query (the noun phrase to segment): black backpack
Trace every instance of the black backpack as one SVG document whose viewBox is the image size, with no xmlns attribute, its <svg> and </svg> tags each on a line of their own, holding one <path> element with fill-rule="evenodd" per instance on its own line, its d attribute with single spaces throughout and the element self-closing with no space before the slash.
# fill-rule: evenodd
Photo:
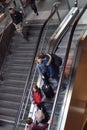
<svg viewBox="0 0 87 130">
<path fill-rule="evenodd" d="M 58 56 L 55 54 L 51 54 L 53 61 L 57 67 L 60 67 L 62 64 L 62 58 Z"/>
</svg>

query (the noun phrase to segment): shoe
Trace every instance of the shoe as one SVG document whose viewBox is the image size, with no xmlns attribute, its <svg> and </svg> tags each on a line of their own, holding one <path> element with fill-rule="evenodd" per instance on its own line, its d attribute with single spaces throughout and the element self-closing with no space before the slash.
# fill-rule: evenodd
<svg viewBox="0 0 87 130">
<path fill-rule="evenodd" d="M 39 14 L 37 11 L 36 15 L 38 16 Z"/>
</svg>

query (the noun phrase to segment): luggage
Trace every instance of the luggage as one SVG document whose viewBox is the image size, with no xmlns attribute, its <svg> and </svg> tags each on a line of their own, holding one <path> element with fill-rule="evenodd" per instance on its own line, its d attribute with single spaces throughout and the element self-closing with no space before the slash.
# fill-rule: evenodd
<svg viewBox="0 0 87 130">
<path fill-rule="evenodd" d="M 51 86 L 49 85 L 44 86 L 43 84 L 42 89 L 47 98 L 53 98 L 54 94 L 54 92 Z"/>
<path fill-rule="evenodd" d="M 53 59 L 53 61 L 57 67 L 61 66 L 62 64 L 62 58 L 54 54 L 51 54 L 51 55 Z"/>
<path fill-rule="evenodd" d="M 41 111 L 39 108 L 35 113 L 35 118 L 38 123 L 40 123 L 44 118 L 45 120 L 45 116 L 41 108 Z"/>
</svg>

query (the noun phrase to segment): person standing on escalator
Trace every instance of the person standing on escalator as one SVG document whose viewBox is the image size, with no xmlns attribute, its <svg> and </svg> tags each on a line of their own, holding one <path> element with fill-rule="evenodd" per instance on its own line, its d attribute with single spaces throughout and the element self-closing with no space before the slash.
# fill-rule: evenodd
<svg viewBox="0 0 87 130">
<path fill-rule="evenodd" d="M 54 80 L 58 81 L 59 77 L 59 67 L 57 67 L 53 61 L 53 59 L 51 55 L 49 54 L 48 54 L 41 53 L 37 55 L 35 59 L 35 63 L 36 61 L 38 71 L 42 78 L 44 82 L 44 85 L 49 85 L 50 80 L 51 81 Z"/>
<path fill-rule="evenodd" d="M 29 116 L 26 120 L 27 125 L 26 130 L 46 130 L 46 129 L 49 125 L 50 124 L 53 122 L 50 120 L 45 124 L 42 126 L 38 125 L 34 123 L 32 118 L 30 117 Z"/>
</svg>

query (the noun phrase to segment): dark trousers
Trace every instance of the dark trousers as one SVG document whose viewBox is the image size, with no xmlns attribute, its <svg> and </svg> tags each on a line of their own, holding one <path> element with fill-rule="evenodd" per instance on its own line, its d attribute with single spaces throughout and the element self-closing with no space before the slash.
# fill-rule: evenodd
<svg viewBox="0 0 87 130">
<path fill-rule="evenodd" d="M 38 14 L 37 8 L 35 2 L 31 2 L 33 3 L 30 3 L 31 7 L 34 12 L 34 13 Z"/>
</svg>

